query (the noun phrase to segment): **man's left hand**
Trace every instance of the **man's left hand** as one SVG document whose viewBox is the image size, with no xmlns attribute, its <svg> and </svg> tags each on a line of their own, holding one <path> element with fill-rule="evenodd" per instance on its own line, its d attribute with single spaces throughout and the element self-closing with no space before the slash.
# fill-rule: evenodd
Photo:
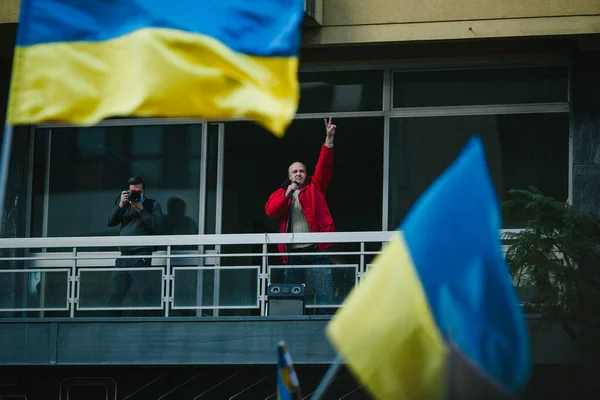
<svg viewBox="0 0 600 400">
<path fill-rule="evenodd" d="M 132 202 L 131 204 L 134 209 L 139 213 L 143 208 L 143 207 L 142 203 L 136 202 Z"/>
</svg>

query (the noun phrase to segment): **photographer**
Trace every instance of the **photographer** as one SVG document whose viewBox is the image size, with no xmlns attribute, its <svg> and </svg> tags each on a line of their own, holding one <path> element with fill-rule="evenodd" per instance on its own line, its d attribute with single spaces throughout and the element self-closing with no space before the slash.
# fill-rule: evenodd
<svg viewBox="0 0 600 400">
<path fill-rule="evenodd" d="M 108 223 L 109 228 L 120 224 L 120 236 L 131 236 L 160 234 L 163 214 L 160 204 L 155 200 L 146 197 L 145 188 L 145 183 L 141 177 L 132 177 L 127 181 L 128 189 L 122 192 L 117 204 L 112 210 L 109 216 Z M 132 284 L 132 277 L 127 271 L 115 271 L 112 276 L 109 305 L 113 307 L 121 307 L 125 296 Z M 140 257 L 138 258 L 121 258 L 116 260 L 115 267 L 150 267 L 152 262 L 152 258 Z M 128 247 L 120 247 L 121 255 L 134 256 L 150 256 L 153 251 L 153 246 L 130 246 Z M 160 296 L 160 292 L 154 294 L 144 289 L 142 297 L 155 296 Z M 121 315 L 121 310 L 116 310 L 112 315 Z"/>
</svg>

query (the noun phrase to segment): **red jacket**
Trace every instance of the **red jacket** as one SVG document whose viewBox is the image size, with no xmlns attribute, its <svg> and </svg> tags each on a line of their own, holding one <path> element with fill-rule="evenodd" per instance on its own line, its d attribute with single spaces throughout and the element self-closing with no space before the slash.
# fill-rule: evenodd
<svg viewBox="0 0 600 400">
<path fill-rule="evenodd" d="M 307 177 L 306 182 L 299 192 L 298 198 L 304 214 L 310 228 L 312 232 L 335 232 L 335 226 L 326 202 L 325 193 L 331 180 L 333 169 L 333 148 L 322 145 L 320 155 L 316 166 L 314 175 Z M 289 207 L 292 198 L 285 198 L 286 189 L 280 188 L 271 194 L 265 205 L 265 210 L 268 217 L 280 220 L 280 233 L 287 233 L 287 226 Z M 321 252 L 332 245 L 331 243 L 319 243 L 318 247 Z M 286 244 L 278 244 L 278 250 L 282 253 L 286 252 Z M 287 257 L 282 256 L 284 263 L 287 263 Z"/>
</svg>

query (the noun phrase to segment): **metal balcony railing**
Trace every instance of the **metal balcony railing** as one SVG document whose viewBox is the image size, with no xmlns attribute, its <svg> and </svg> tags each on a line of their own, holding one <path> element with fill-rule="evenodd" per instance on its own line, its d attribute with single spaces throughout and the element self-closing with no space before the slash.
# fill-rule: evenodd
<svg viewBox="0 0 600 400">
<path fill-rule="evenodd" d="M 166 317 L 177 315 L 194 316 L 239 313 L 243 315 L 267 315 L 267 288 L 269 283 L 283 283 L 283 271 L 287 268 L 331 268 L 334 273 L 335 301 L 331 304 L 316 304 L 309 286 L 305 305 L 307 309 L 329 308 L 332 313 L 340 306 L 351 288 L 359 283 L 377 255 L 394 232 L 341 232 L 337 233 L 193 235 L 177 236 L 30 238 L 0 239 L 0 315 L 6 317 L 52 317 L 105 316 L 116 311 L 134 314 L 143 311 Z M 277 243 L 335 243 L 327 252 L 306 254 L 321 254 L 329 256 L 331 264 L 315 266 L 283 264 L 276 247 Z M 121 256 L 118 246 L 153 246 L 157 249 L 148 258 L 152 259 L 151 266 L 115 268 L 115 260 L 119 258 L 135 258 L 140 256 Z M 109 300 L 114 289 L 117 275 L 121 272 L 127 273 L 131 285 L 122 302 L 116 305 Z"/>
</svg>

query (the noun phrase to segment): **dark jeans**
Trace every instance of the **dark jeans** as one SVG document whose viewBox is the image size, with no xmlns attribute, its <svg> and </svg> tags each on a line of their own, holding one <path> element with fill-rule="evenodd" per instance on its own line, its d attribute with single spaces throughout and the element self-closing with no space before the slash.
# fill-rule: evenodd
<svg viewBox="0 0 600 400">
<path fill-rule="evenodd" d="M 131 274 L 127 271 L 121 270 L 113 271 L 111 281 L 109 303 L 109 307 L 122 307 L 124 299 L 132 285 L 133 281 Z M 153 259 L 149 258 L 137 258 L 117 259 L 115 263 L 115 267 L 122 268 L 150 267 Z M 140 282 L 142 287 L 142 297 L 145 303 L 151 298 L 156 296 L 156 293 L 153 293 L 151 288 L 148 287 L 147 282 Z M 111 316 L 122 316 L 122 310 L 111 310 Z M 150 316 L 159 315 L 152 310 L 144 313 L 144 314 Z M 148 253 L 136 254 L 140 256 L 147 255 L 151 255 Z"/>
<path fill-rule="evenodd" d="M 305 284 L 309 283 L 314 293 L 315 301 L 315 305 L 333 305 L 335 300 L 334 297 L 332 273 L 331 268 L 294 268 L 294 265 L 330 265 L 329 257 L 322 255 L 303 255 L 302 252 L 296 252 L 297 255 L 290 256 L 288 259 L 288 265 L 284 272 L 285 284 Z M 335 313 L 335 308 L 316 308 L 316 314 L 323 315 L 330 315 Z M 309 252 L 317 252 L 315 248 Z M 295 253 L 291 248 L 289 253 Z"/>
</svg>

